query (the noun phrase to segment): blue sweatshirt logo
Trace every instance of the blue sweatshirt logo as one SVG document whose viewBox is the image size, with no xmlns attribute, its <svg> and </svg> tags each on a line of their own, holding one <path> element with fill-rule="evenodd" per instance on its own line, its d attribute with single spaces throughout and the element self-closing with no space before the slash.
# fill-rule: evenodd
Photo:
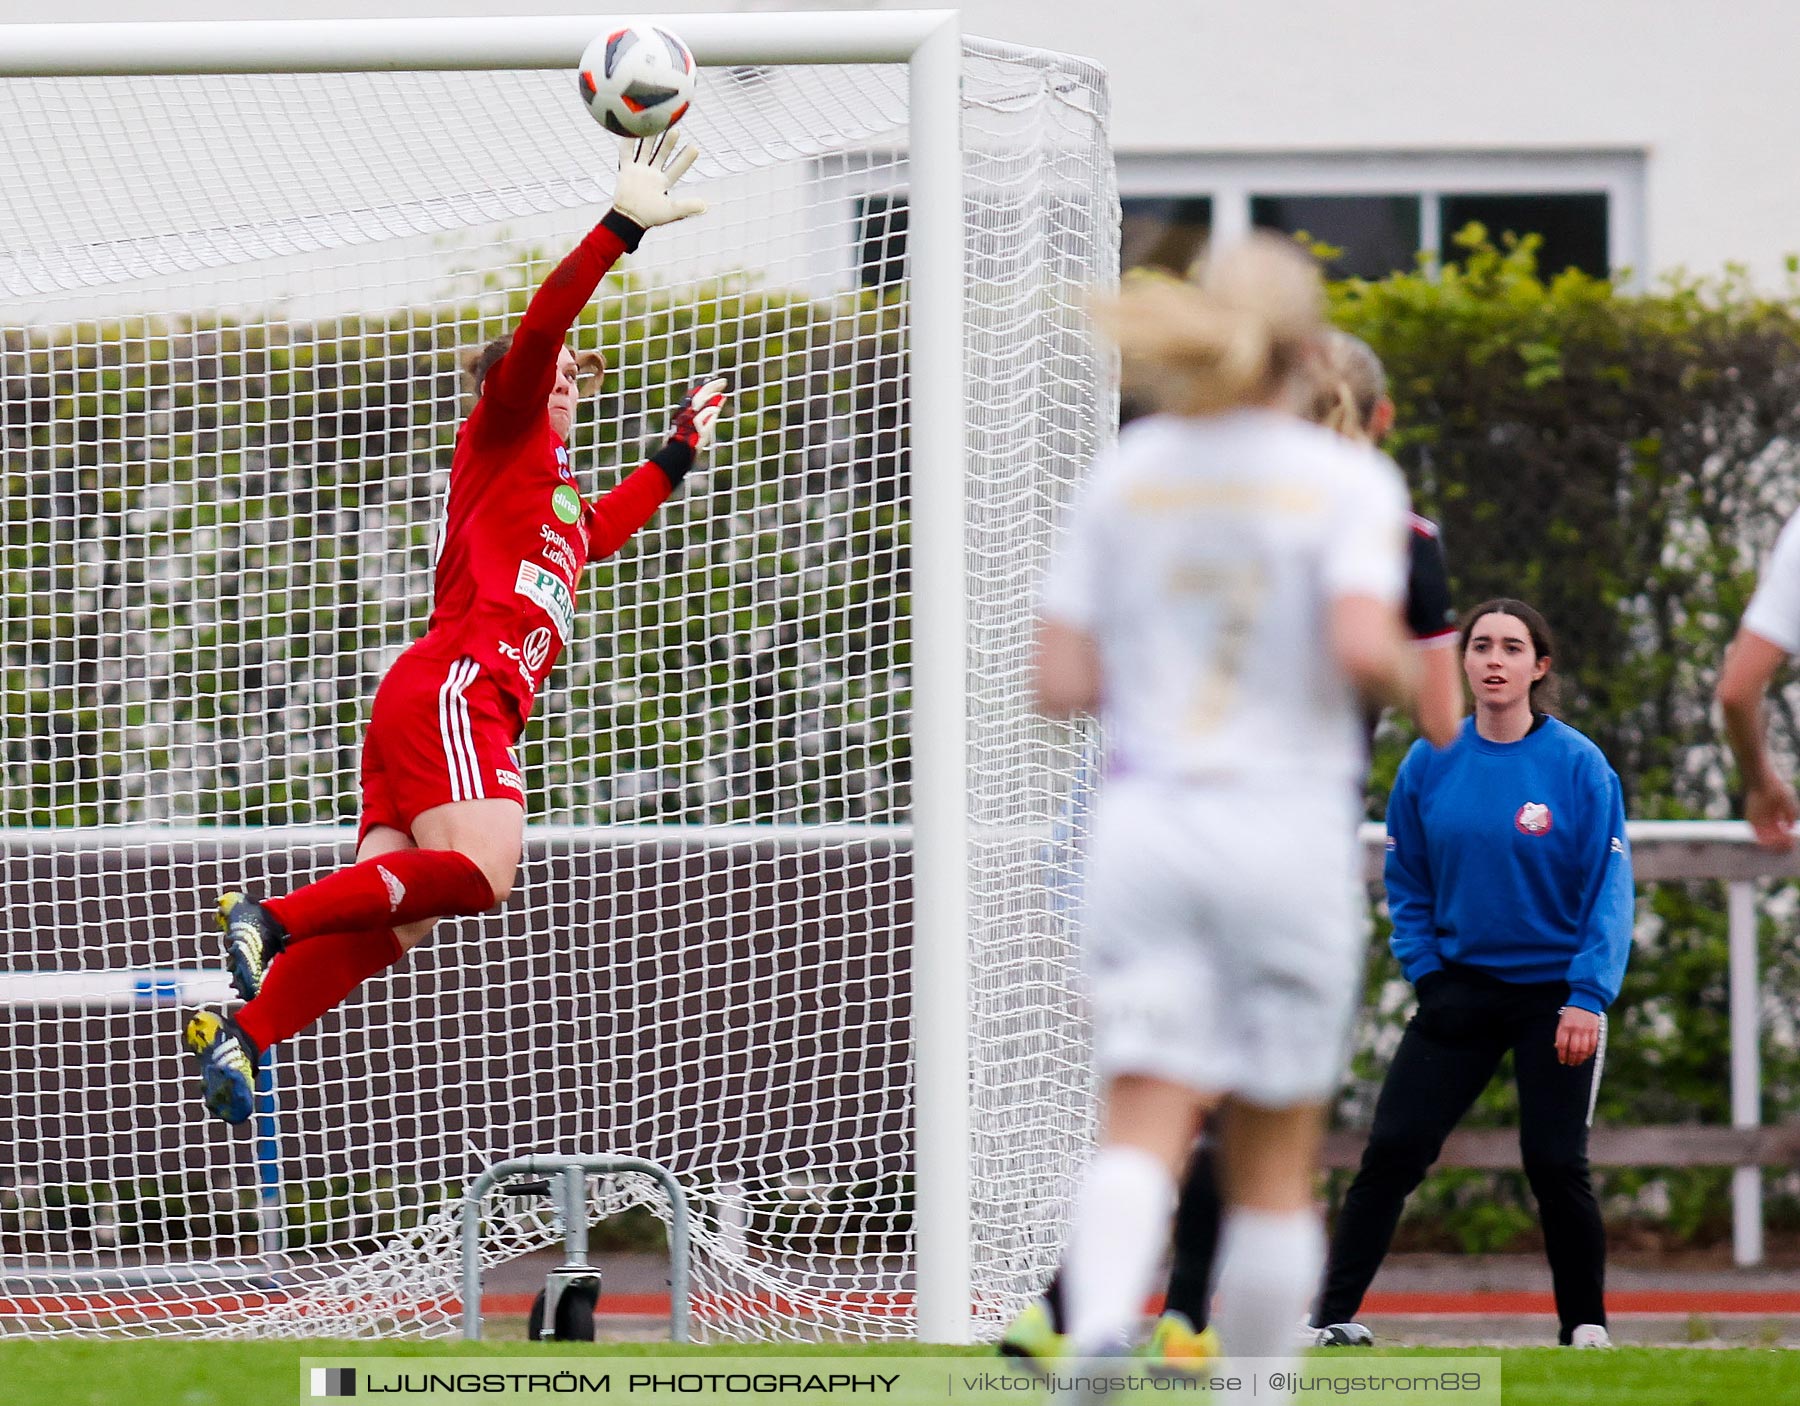
<svg viewBox="0 0 1800 1406">
<path fill-rule="evenodd" d="M 1553 827 L 1553 815 L 1548 805 L 1538 802 L 1528 802 L 1521 806 L 1514 819 L 1515 826 L 1521 833 L 1531 836 L 1541 836 L 1549 833 Z"/>
</svg>

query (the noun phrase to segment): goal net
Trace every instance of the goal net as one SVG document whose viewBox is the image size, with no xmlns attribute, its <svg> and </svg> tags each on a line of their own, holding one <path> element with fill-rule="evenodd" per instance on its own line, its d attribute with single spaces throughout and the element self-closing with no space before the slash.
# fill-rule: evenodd
<svg viewBox="0 0 1800 1406">
<path fill-rule="evenodd" d="M 8 300 L 0 373 L 6 492 L 0 511 L 0 654 L 5 686 L 0 855 L 0 1334 L 447 1335 L 458 1327 L 460 1195 L 490 1163 L 538 1153 L 621 1153 L 661 1162 L 681 1180 L 695 1214 L 692 1319 L 701 1338 L 907 1335 L 914 1330 L 915 1074 L 912 685 L 915 507 L 926 494 L 963 494 L 967 738 L 956 783 L 967 818 L 967 1081 L 970 1289 L 977 1333 L 992 1333 L 1048 1275 L 1090 1112 L 1069 922 L 1081 739 L 1028 714 L 1030 604 L 1057 510 L 1114 421 L 1110 372 L 1080 316 L 1084 290 L 1116 275 L 1117 219 L 1101 72 L 1078 59 L 965 40 L 962 82 L 966 473 L 923 482 L 911 458 L 915 370 L 944 350 L 912 340 L 906 65 L 778 62 L 706 69 L 685 130 L 703 150 L 687 184 L 712 207 L 623 260 L 572 334 L 611 365 L 572 437 L 583 490 L 596 493 L 660 443 L 675 400 L 704 373 L 727 375 L 734 397 L 712 458 L 620 555 L 587 570 L 577 631 L 519 748 L 532 799 L 525 868 L 503 913 L 454 922 L 273 1056 L 254 1120 L 233 1130 L 205 1116 L 178 1030 L 191 1007 L 226 1003 L 212 908 L 221 889 L 279 894 L 350 859 L 360 736 L 381 673 L 424 626 L 454 430 L 468 407 L 461 357 L 514 324 L 532 288 L 607 206 L 616 147 L 581 109 L 569 71 L 265 73 L 0 79 L 0 286 Z M 483 1218 L 484 1266 L 561 1244 L 546 1202 L 490 1197 Z M 647 1179 L 596 1180 L 593 1215 L 666 1205 Z"/>
</svg>

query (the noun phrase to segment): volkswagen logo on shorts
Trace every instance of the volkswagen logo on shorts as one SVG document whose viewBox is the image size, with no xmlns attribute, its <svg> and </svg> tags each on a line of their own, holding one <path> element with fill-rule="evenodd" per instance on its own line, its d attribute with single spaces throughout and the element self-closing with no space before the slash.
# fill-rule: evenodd
<svg viewBox="0 0 1800 1406">
<path fill-rule="evenodd" d="M 525 639 L 522 652 L 525 664 L 535 673 L 542 668 L 549 654 L 551 642 L 551 631 L 546 627 L 540 626 L 532 631 Z"/>
</svg>

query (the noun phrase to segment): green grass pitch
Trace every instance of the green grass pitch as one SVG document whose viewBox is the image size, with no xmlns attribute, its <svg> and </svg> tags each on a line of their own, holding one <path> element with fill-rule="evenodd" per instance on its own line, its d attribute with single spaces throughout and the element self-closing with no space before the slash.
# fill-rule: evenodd
<svg viewBox="0 0 1800 1406">
<path fill-rule="evenodd" d="M 517 1342 L 169 1342 L 35 1340 L 0 1344 L 0 1400 L 61 1406 L 296 1406 L 302 1358 L 366 1356 L 454 1358 L 459 1367 L 487 1358 L 569 1354 L 616 1370 L 637 1359 L 683 1354 L 776 1357 L 807 1354 L 868 1358 L 873 1368 L 882 1356 L 949 1355 L 957 1350 L 906 1345 L 799 1348 L 743 1347 L 678 1349 L 659 1344 L 531 1346 Z M 1771 1406 L 1800 1400 L 1800 1352 L 1755 1349 L 1624 1348 L 1609 1352 L 1577 1352 L 1565 1349 L 1392 1349 L 1356 1355 L 1358 1363 L 1378 1358 L 1498 1356 L 1502 1362 L 1504 1406 Z"/>
</svg>

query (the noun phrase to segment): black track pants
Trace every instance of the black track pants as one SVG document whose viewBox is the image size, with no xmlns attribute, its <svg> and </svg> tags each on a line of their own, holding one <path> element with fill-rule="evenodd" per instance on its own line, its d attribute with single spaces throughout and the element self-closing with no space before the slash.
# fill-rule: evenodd
<svg viewBox="0 0 1800 1406">
<path fill-rule="evenodd" d="M 1427 981 L 1417 1012 L 1407 1027 L 1377 1101 L 1370 1139 L 1333 1233 L 1323 1291 L 1313 1321 L 1320 1326 L 1353 1321 L 1392 1239 L 1405 1200 L 1437 1158 L 1445 1139 L 1492 1077 L 1507 1049 L 1513 1051 L 1520 1106 L 1520 1141 L 1523 1165 L 1539 1208 L 1563 1343 L 1577 1324 L 1606 1325 L 1603 1296 L 1605 1253 L 1603 1226 L 1591 1186 L 1587 1156 L 1588 1131 L 1605 1052 L 1604 1016 L 1597 1056 L 1574 1068 L 1558 1063 L 1553 1042 L 1568 988 L 1562 983 L 1514 984 L 1459 966 Z"/>
</svg>

